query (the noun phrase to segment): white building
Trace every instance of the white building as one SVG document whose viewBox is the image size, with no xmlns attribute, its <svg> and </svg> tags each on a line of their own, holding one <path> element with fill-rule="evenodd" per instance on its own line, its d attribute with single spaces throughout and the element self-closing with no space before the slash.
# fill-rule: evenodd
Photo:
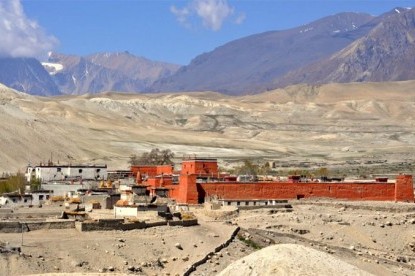
<svg viewBox="0 0 415 276">
<path fill-rule="evenodd" d="M 90 180 L 107 180 L 107 165 L 42 165 L 37 166 L 27 166 L 26 174 L 27 182 L 34 178 L 35 179 L 40 179 L 42 183 L 53 181 L 58 181 L 75 179 Z"/>
<path fill-rule="evenodd" d="M 36 191 L 31 193 L 19 194 L 15 193 L 3 194 L 0 198 L 0 206 L 9 207 L 37 206 L 41 205 L 46 201 L 53 195 L 52 191 L 40 190 L 41 191 Z"/>
</svg>

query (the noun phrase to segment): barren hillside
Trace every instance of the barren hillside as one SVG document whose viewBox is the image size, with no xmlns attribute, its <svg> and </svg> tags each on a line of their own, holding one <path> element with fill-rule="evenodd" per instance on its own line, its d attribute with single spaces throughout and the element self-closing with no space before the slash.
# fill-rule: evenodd
<svg viewBox="0 0 415 276">
<path fill-rule="evenodd" d="M 336 161 L 363 158 L 406 160 L 415 160 L 415 100 L 414 81 L 388 83 L 336 84 L 320 86 L 293 86 L 253 96 L 231 97 L 213 93 L 166 94 L 146 95 L 109 93 L 94 95 L 55 97 L 36 97 L 20 93 L 5 87 L 0 87 L 1 148 L 0 171 L 13 172 L 26 166 L 28 162 L 35 163 L 48 160 L 51 156 L 56 163 L 107 163 L 111 169 L 126 169 L 128 158 L 131 154 L 146 151 L 154 147 L 169 148 L 180 158 L 183 154 L 196 154 L 205 156 L 229 158 L 254 157 L 267 157 L 274 160 L 283 159 Z"/>
</svg>

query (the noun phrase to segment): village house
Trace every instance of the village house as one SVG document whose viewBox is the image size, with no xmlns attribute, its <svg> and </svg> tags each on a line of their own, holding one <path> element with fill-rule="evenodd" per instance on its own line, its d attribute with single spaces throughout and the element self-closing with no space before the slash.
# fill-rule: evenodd
<svg viewBox="0 0 415 276">
<path fill-rule="evenodd" d="M 37 166 L 28 166 L 26 172 L 26 177 L 27 181 L 31 181 L 33 179 L 40 179 L 42 183 L 45 183 L 53 181 L 76 180 L 93 180 L 98 181 L 103 180 L 107 180 L 107 165 L 62 165 L 50 163 L 46 165 L 44 163 Z"/>
<path fill-rule="evenodd" d="M 14 207 L 22 207 L 37 206 L 41 205 L 45 202 L 50 199 L 50 198 L 53 194 L 53 192 L 48 190 L 38 190 L 40 191 L 35 191 L 28 193 L 21 194 L 19 193 L 7 193 L 3 194 L 0 198 L 0 206 L 13 208 Z"/>
</svg>

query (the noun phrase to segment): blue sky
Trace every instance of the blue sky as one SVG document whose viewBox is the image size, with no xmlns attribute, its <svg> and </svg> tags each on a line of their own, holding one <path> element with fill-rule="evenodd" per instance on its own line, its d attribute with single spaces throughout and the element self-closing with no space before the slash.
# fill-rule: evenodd
<svg viewBox="0 0 415 276">
<path fill-rule="evenodd" d="M 245 36 L 266 31 L 286 29 L 310 22 L 319 18 L 344 11 L 363 12 L 378 15 L 399 6 L 404 7 L 415 7 L 415 1 L 361 0 L 284 0 L 245 0 L 241 1 L 209 0 L 174 1 L 152 0 L 70 0 L 0 0 L 0 36 L 8 38 L 0 42 L 0 55 L 22 56 L 26 55 L 44 58 L 47 51 L 52 50 L 67 54 L 86 55 L 97 52 L 128 51 L 136 55 L 151 59 L 186 65 L 191 59 L 204 52 L 208 52 L 225 43 Z"/>
</svg>

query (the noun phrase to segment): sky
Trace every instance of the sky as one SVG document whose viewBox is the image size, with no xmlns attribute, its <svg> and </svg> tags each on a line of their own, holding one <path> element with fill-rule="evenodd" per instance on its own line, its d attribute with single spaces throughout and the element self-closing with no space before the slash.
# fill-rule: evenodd
<svg viewBox="0 0 415 276">
<path fill-rule="evenodd" d="M 379 15 L 396 7 L 415 7 L 415 0 L 398 1 L 386 0 L 241 0 L 187 0 L 177 1 L 155 0 L 0 0 L 0 56 L 10 56 L 14 57 L 29 56 L 45 61 L 49 50 L 66 54 L 87 55 L 99 52 L 114 52 L 127 51 L 133 54 L 154 60 L 186 65 L 199 54 L 210 51 L 230 41 L 250 35 L 267 31 L 287 29 L 305 24 L 320 18 L 341 12 L 363 12 L 375 15 Z"/>
</svg>

